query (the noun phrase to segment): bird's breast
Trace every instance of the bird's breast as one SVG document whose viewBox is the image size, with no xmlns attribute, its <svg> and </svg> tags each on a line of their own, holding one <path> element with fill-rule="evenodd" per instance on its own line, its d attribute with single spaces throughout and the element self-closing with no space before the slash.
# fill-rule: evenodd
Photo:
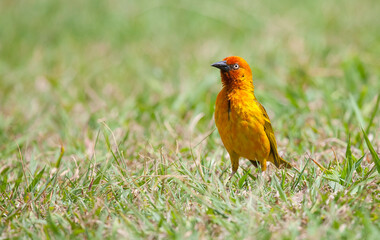
<svg viewBox="0 0 380 240">
<path fill-rule="evenodd" d="M 229 152 L 235 152 L 246 158 L 253 159 L 265 157 L 264 155 L 269 154 L 270 147 L 269 142 L 264 130 L 264 120 L 262 117 L 262 113 L 255 101 L 253 94 L 250 97 L 249 93 L 241 93 L 237 96 L 231 96 L 228 98 L 226 93 L 222 90 L 217 97 L 215 113 L 215 122 L 224 145 Z"/>
</svg>

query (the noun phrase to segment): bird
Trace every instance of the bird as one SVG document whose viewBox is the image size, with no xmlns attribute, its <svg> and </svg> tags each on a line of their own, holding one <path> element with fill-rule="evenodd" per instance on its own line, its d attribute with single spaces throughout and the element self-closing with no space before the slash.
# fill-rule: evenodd
<svg viewBox="0 0 380 240">
<path fill-rule="evenodd" d="M 232 178 L 239 168 L 239 159 L 242 157 L 248 159 L 257 168 L 260 164 L 262 172 L 266 171 L 268 161 L 272 163 L 278 168 L 287 167 L 292 169 L 292 165 L 280 156 L 277 149 L 277 145 L 273 129 L 268 115 L 265 109 L 255 96 L 251 67 L 243 58 L 236 56 L 229 56 L 218 62 L 212 64 L 211 66 L 219 69 L 221 77 L 222 89 L 217 96 L 215 106 L 215 114 L 214 112 L 215 123 L 222 141 L 230 157 L 232 168 L 230 179 Z"/>
</svg>

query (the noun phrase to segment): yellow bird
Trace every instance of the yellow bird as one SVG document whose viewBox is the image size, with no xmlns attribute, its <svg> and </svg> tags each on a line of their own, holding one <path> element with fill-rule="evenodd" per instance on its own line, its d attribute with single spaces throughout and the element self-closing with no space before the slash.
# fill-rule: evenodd
<svg viewBox="0 0 380 240">
<path fill-rule="evenodd" d="M 242 157 L 249 159 L 254 166 L 258 168 L 258 163 L 260 163 L 262 171 L 266 171 L 267 161 L 269 161 L 277 167 L 286 167 L 291 169 L 292 165 L 279 156 L 276 141 L 269 117 L 265 109 L 255 97 L 251 69 L 245 60 L 240 57 L 234 56 L 230 56 L 217 63 L 210 65 L 220 69 L 221 77 L 223 88 L 218 95 L 216 100 L 215 115 L 215 122 L 224 145 L 230 156 L 232 167 L 231 177 L 235 174 L 239 166 L 239 159 Z"/>
</svg>

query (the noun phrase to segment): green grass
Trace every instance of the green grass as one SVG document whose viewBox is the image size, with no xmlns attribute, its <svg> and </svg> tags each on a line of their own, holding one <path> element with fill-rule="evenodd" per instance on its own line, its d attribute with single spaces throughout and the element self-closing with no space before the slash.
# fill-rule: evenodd
<svg viewBox="0 0 380 240">
<path fill-rule="evenodd" d="M 2 0 L 0 7 L 0 238 L 71 239 L 159 238 L 182 239 L 377 239 L 380 233 L 380 111 L 379 107 L 380 77 L 380 4 L 375 0 L 353 1 L 215 1 L 102 1 L 98 0 L 62 1 L 39 0 L 31 1 Z M 215 128 L 213 117 L 215 98 L 221 87 L 219 73 L 209 65 L 230 55 L 240 55 L 253 67 L 256 95 L 266 108 L 273 124 L 281 155 L 301 171 L 275 169 L 272 164 L 264 175 L 242 158 L 240 170 L 229 183 L 230 160 Z"/>
</svg>

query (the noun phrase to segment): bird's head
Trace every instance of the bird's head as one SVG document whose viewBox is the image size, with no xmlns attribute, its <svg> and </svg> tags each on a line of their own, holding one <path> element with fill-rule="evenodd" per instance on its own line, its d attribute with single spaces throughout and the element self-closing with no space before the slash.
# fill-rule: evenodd
<svg viewBox="0 0 380 240">
<path fill-rule="evenodd" d="M 222 61 L 220 61 L 210 65 L 219 69 L 220 69 L 223 84 L 225 85 L 238 84 L 240 85 L 245 83 L 248 84 L 252 84 L 252 73 L 250 68 L 248 64 L 243 58 L 236 56 L 225 57 Z"/>
</svg>

